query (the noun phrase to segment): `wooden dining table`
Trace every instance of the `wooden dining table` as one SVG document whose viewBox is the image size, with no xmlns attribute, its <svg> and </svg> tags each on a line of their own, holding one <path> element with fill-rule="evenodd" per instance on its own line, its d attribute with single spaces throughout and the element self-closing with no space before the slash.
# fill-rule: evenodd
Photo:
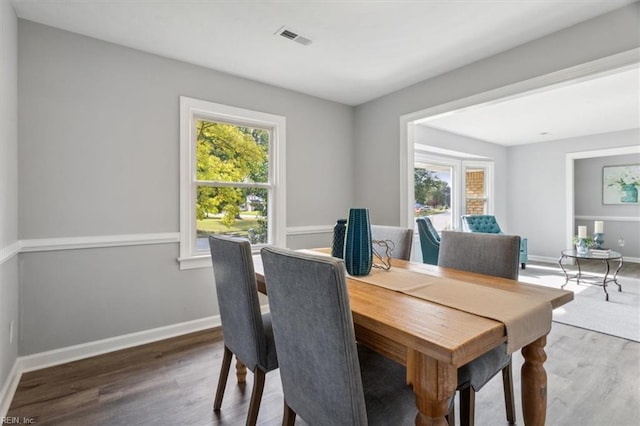
<svg viewBox="0 0 640 426">
<path fill-rule="evenodd" d="M 347 276 L 349 299 L 357 341 L 406 366 L 408 383 L 412 386 L 418 410 L 415 425 L 447 425 L 448 401 L 454 396 L 457 385 L 457 368 L 467 363 L 508 340 L 505 325 L 498 321 L 459 310 L 402 293 L 355 280 Z M 394 274 L 394 270 L 403 269 L 438 277 L 453 279 L 548 301 L 554 309 L 573 300 L 573 292 L 511 280 L 430 265 L 393 259 L 389 274 Z M 521 348 L 524 361 L 521 371 L 521 389 L 524 424 L 534 426 L 545 425 L 547 400 L 547 376 L 544 368 L 546 335 L 540 335 Z M 259 292 L 266 293 L 264 278 L 260 256 L 256 255 L 253 259 Z M 326 254 L 328 249 L 314 249 L 319 254 Z"/>
</svg>

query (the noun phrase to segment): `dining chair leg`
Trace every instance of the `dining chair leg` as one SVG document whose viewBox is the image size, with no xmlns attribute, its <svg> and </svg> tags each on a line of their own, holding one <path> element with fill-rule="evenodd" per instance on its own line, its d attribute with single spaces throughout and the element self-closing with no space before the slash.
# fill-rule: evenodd
<svg viewBox="0 0 640 426">
<path fill-rule="evenodd" d="M 285 401 L 284 404 L 283 422 L 282 423 L 283 426 L 294 426 L 295 421 L 296 417 L 296 413 L 291 409 Z"/>
<path fill-rule="evenodd" d="M 224 348 L 223 359 L 214 402 L 214 411 L 218 411 L 220 410 L 224 393 L 231 364 L 233 354 L 229 348 L 225 346 Z"/>
<path fill-rule="evenodd" d="M 471 386 L 468 387 L 460 391 L 460 426 L 474 426 L 475 408 L 475 392 Z"/>
<path fill-rule="evenodd" d="M 254 381 L 246 424 L 248 426 L 253 426 L 256 424 L 261 401 L 261 399 L 264 387 L 266 373 L 262 370 L 260 368 L 256 368 L 254 372 Z"/>
<path fill-rule="evenodd" d="M 502 370 L 505 404 L 506 412 L 506 416 L 509 424 L 515 424 L 516 420 L 515 406 L 514 401 L 513 381 L 512 368 L 512 363 L 510 363 Z"/>
</svg>

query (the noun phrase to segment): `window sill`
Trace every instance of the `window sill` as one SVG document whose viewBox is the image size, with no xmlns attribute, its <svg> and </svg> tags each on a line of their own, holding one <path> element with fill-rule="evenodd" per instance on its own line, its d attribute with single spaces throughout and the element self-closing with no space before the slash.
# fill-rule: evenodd
<svg viewBox="0 0 640 426">
<path fill-rule="evenodd" d="M 208 267 L 208 269 L 212 267 L 211 259 L 211 255 L 200 255 L 188 257 L 178 258 L 179 266 L 180 270 L 184 270 L 204 268 Z"/>
<path fill-rule="evenodd" d="M 208 254 L 198 254 L 186 257 L 177 258 L 180 270 L 184 270 L 204 268 L 211 268 L 212 266 L 211 255 L 207 253 Z M 252 246 L 252 255 L 259 255 L 261 248 L 267 246 L 266 244 L 257 244 Z"/>
</svg>

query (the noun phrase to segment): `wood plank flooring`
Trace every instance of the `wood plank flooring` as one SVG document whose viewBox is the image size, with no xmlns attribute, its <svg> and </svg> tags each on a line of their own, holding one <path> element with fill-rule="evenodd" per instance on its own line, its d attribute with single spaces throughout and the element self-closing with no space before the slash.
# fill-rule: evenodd
<svg viewBox="0 0 640 426">
<path fill-rule="evenodd" d="M 220 414 L 214 413 L 212 407 L 223 351 L 222 333 L 218 328 L 141 346 L 24 374 L 12 402 L 8 415 L 33 419 L 35 425 L 225 425 L 234 426 L 244 424 L 254 376 L 248 372 L 246 385 L 237 385 L 232 368 Z M 554 323 L 546 347 L 548 359 L 545 365 L 548 377 L 548 399 L 547 426 L 567 426 L 636 425 L 640 415 L 640 343 L 630 341 L 561 324 Z M 476 394 L 476 424 L 480 426 L 506 425 L 501 380 L 498 376 Z M 258 420 L 259 425 L 280 425 L 283 401 L 279 374 L 275 371 L 267 374 L 264 394 Z M 519 374 L 522 358 L 518 351 L 514 356 L 514 373 L 518 423 L 522 424 Z M 626 274 L 637 273 L 637 265 L 629 264 Z M 298 418 L 296 425 L 305 425 Z"/>
<path fill-rule="evenodd" d="M 236 384 L 233 372 L 230 376 L 220 414 L 213 413 L 212 406 L 223 350 L 221 330 L 210 330 L 120 351 L 24 374 L 7 415 L 31 418 L 39 425 L 243 425 L 246 417 L 253 378 L 251 372 L 247 376 L 247 384 L 240 386 Z M 554 323 L 547 345 L 548 403 L 547 424 L 552 426 L 605 425 L 632 426 L 640 416 L 640 344 L 577 328 Z M 500 378 L 493 380 L 476 395 L 476 425 L 506 425 Z M 265 390 L 258 420 L 259 425 L 281 425 L 282 397 L 279 374 L 275 371 L 267 374 Z M 522 424 L 520 400 L 519 369 L 523 359 L 517 352 L 514 356 L 514 372 L 518 422 Z M 298 419 L 297 424 L 306 424 Z"/>
</svg>

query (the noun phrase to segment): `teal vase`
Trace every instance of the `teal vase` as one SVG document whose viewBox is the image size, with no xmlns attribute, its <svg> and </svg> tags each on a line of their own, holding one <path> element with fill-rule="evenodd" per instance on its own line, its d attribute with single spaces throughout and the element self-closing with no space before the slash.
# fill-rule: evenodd
<svg viewBox="0 0 640 426">
<path fill-rule="evenodd" d="M 360 208 L 350 208 L 347 223 L 344 250 L 344 260 L 347 271 L 350 275 L 357 276 L 368 275 L 372 267 L 373 256 L 372 253 L 372 247 L 371 230 L 368 209 Z"/>
<path fill-rule="evenodd" d="M 347 219 L 338 219 L 333 231 L 332 252 L 332 257 L 343 258 L 344 252 L 344 245 Z"/>
<path fill-rule="evenodd" d="M 622 185 L 621 192 L 621 203 L 638 203 L 638 191 L 635 185 L 630 184 Z"/>
</svg>

